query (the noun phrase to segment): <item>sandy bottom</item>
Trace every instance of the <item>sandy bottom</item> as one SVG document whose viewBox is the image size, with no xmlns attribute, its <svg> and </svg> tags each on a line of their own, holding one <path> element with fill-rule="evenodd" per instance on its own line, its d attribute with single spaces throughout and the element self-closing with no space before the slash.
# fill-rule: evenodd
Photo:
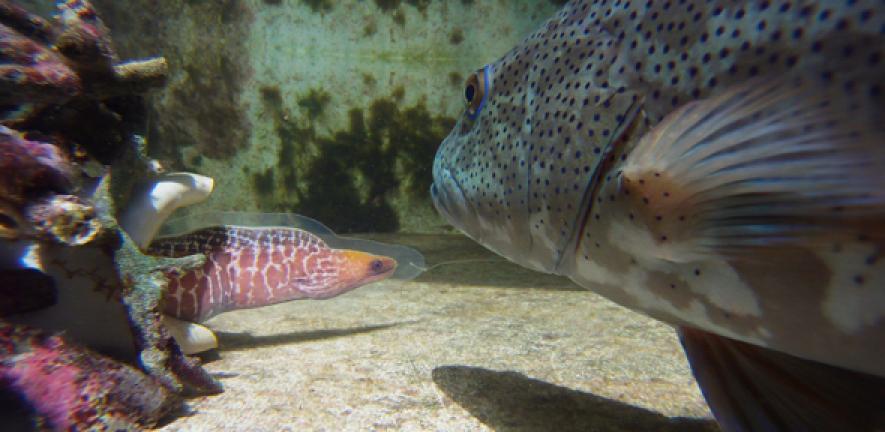
<svg viewBox="0 0 885 432">
<path fill-rule="evenodd" d="M 259 309 L 229 312 L 206 323 L 218 333 L 221 349 L 205 357 L 207 369 L 220 378 L 226 388 L 223 394 L 189 400 L 192 413 L 165 426 L 164 431 L 348 431 L 352 430 L 457 431 L 493 430 L 506 431 L 716 431 L 672 329 L 614 304 L 561 278 L 538 274 L 504 262 L 476 262 L 440 266 L 411 281 L 384 281 L 331 300 L 294 302 Z M 497 259 L 462 236 L 389 236 L 382 240 L 408 244 L 422 251 L 430 264 L 456 259 Z"/>
</svg>

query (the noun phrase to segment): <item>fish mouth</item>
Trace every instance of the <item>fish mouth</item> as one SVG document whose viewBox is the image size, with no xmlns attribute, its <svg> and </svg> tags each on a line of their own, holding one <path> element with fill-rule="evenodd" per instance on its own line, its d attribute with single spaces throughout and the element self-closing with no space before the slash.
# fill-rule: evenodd
<svg viewBox="0 0 885 432">
<path fill-rule="evenodd" d="M 433 203 L 438 212 L 453 226 L 466 233 L 465 227 L 463 223 L 467 217 L 471 214 L 472 208 L 466 199 L 464 192 L 460 184 L 447 168 L 439 169 L 438 175 L 434 175 L 434 181 L 430 187 L 430 192 Z"/>
<path fill-rule="evenodd" d="M 442 199 L 438 188 L 436 182 L 433 182 L 430 187 L 430 192 L 432 201 L 437 211 L 448 219 L 449 213 L 443 200 Z"/>
</svg>

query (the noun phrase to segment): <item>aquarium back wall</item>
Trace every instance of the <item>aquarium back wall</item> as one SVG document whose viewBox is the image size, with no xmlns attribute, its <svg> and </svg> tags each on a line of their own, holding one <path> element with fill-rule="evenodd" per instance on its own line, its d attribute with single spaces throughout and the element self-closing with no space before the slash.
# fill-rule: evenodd
<svg viewBox="0 0 885 432">
<path fill-rule="evenodd" d="M 169 169 L 193 171 L 214 177 L 217 189 L 209 200 L 191 211 L 228 210 L 299 213 L 316 218 L 341 232 L 440 232 L 448 229 L 433 209 L 428 196 L 433 154 L 463 108 L 463 82 L 467 74 L 502 55 L 558 8 L 553 2 L 524 0 L 503 1 L 485 0 L 339 1 L 329 0 L 99 0 L 95 2 L 111 28 L 121 56 L 128 58 L 162 54 L 169 60 L 172 71 L 168 86 L 151 97 L 148 124 L 149 152 Z"/>
</svg>

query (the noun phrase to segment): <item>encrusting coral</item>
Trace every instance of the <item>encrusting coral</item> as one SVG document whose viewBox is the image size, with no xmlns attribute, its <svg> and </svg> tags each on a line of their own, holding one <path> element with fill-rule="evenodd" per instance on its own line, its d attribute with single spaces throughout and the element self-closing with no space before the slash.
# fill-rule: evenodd
<svg viewBox="0 0 885 432">
<path fill-rule="evenodd" d="M 57 1 L 57 15 L 52 21 L 36 16 L 9 0 L 0 0 L 0 285 L 0 392 L 15 394 L 34 411 L 35 427 L 68 430 L 96 429 L 133 430 L 152 426 L 181 407 L 182 395 L 220 392 L 222 387 L 192 359 L 186 358 L 162 324 L 159 308 L 169 269 L 188 269 L 203 264 L 204 256 L 168 258 L 145 255 L 139 244 L 150 240 L 158 227 L 174 208 L 204 199 L 212 189 L 212 179 L 187 173 L 163 174 L 144 155 L 144 142 L 138 138 L 127 107 L 141 103 L 136 96 L 165 82 L 167 64 L 162 57 L 123 63 L 116 58 L 107 29 L 88 0 Z M 115 217 L 119 212 L 129 224 L 122 228 Z M 136 368 L 119 362 L 131 358 Z M 115 340 L 114 333 L 128 336 Z M 115 355 L 113 359 L 95 350 Z"/>
<path fill-rule="evenodd" d="M 17 325 L 0 322 L 0 373 L 6 386 L 21 395 L 38 410 L 39 416 L 35 425 L 38 429 L 74 430 L 86 425 L 92 430 L 125 430 L 154 424 L 177 409 L 179 401 L 167 387 L 130 366 L 119 363 L 68 342 L 59 336 Z"/>
<path fill-rule="evenodd" d="M 16 117 L 22 117 L 50 105 L 61 105 L 80 96 L 100 100 L 116 96 L 137 94 L 164 83 L 167 75 L 166 61 L 162 57 L 122 63 L 118 62 L 110 40 L 109 32 L 88 1 L 80 0 L 57 1 L 58 13 L 54 24 L 28 12 L 9 0 L 0 1 L 0 58 L 4 63 L 0 68 L 0 104 L 22 104 Z"/>
<path fill-rule="evenodd" d="M 0 215 L 4 216 L 0 221 L 0 237 L 10 238 L 33 237 L 69 245 L 79 245 L 87 243 L 95 236 L 99 229 L 92 205 L 75 195 L 71 195 L 74 171 L 69 161 L 56 146 L 48 143 L 27 139 L 23 134 L 0 125 L 0 174 L 0 203 Z"/>
</svg>

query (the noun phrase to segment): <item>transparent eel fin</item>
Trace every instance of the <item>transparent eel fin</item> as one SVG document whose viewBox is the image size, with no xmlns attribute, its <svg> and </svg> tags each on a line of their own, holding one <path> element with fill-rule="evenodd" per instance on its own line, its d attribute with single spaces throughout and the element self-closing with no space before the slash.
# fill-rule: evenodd
<svg viewBox="0 0 885 432">
<path fill-rule="evenodd" d="M 329 228 L 318 221 L 305 216 L 291 213 L 230 212 L 220 211 L 210 211 L 190 214 L 168 220 L 160 230 L 159 237 L 177 236 L 212 226 L 275 227 L 295 228 L 311 232 L 324 240 L 330 247 L 357 250 L 393 258 L 398 262 L 397 269 L 391 278 L 403 280 L 413 279 L 428 269 L 423 254 L 407 246 L 385 243 L 369 240 L 338 236 Z"/>
</svg>

